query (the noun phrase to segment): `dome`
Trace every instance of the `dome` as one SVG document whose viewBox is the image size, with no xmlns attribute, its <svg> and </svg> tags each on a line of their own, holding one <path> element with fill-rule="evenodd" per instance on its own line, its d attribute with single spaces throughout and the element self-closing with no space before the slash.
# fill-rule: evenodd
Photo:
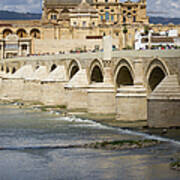
<svg viewBox="0 0 180 180">
<path fill-rule="evenodd" d="M 91 12 L 94 13 L 92 12 L 96 13 L 97 11 L 97 10 L 91 7 L 89 3 L 87 3 L 87 0 L 82 0 L 80 4 L 73 10 L 71 11 L 75 13 L 80 13 Z"/>
</svg>

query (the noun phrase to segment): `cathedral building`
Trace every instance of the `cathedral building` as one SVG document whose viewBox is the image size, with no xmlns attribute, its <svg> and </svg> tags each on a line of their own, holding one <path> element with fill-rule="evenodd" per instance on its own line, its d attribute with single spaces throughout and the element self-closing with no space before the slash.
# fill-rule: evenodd
<svg viewBox="0 0 180 180">
<path fill-rule="evenodd" d="M 147 27 L 150 27 L 158 30 L 165 29 L 169 29 L 169 27 L 164 27 L 161 25 L 156 26 L 149 24 L 149 17 L 147 16 L 146 9 L 147 4 L 146 0 L 133 1 L 129 0 L 122 2 L 118 0 L 43 0 L 42 5 L 42 18 L 39 20 L 18 20 L 0 21 L 0 58 L 6 58 L 18 55 L 18 56 L 22 56 L 30 54 L 55 53 L 62 51 L 68 51 L 79 48 L 83 49 L 92 50 L 95 48 L 102 48 L 102 44 L 101 44 L 103 36 L 108 35 L 112 35 L 114 46 L 119 49 L 128 48 L 134 48 L 135 40 L 135 33 Z M 13 44 L 15 45 L 8 45 Z"/>
</svg>

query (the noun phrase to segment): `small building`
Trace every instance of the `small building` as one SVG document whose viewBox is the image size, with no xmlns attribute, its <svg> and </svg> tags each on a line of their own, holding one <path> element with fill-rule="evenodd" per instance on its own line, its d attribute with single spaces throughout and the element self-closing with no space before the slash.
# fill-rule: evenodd
<svg viewBox="0 0 180 180">
<path fill-rule="evenodd" d="M 0 55 L 1 59 L 6 58 L 10 58 L 18 56 L 26 56 L 30 54 L 31 54 L 31 38 L 20 38 L 15 34 L 9 34 L 8 36 L 0 40 Z"/>
<path fill-rule="evenodd" d="M 170 30 L 166 32 L 165 31 L 156 33 L 152 30 L 148 32 L 150 33 L 145 33 L 144 31 L 138 32 L 135 35 L 135 48 L 136 50 L 145 49 L 160 49 L 164 48 L 167 49 L 176 48 L 174 47 L 178 46 L 178 31 L 176 30 Z"/>
</svg>

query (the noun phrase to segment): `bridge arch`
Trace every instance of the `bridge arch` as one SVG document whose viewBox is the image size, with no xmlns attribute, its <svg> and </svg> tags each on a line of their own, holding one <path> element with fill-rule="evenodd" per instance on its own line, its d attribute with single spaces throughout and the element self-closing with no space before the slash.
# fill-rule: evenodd
<svg viewBox="0 0 180 180">
<path fill-rule="evenodd" d="M 103 65 L 101 61 L 97 59 L 93 60 L 90 66 L 89 73 L 89 82 L 91 83 L 95 82 L 93 83 L 102 83 L 104 82 L 104 78 Z"/>
<path fill-rule="evenodd" d="M 13 66 L 12 73 L 13 74 L 16 72 L 16 68 L 14 67 Z"/>
<path fill-rule="evenodd" d="M 125 59 L 121 59 L 121 61 L 120 59 L 115 67 L 114 74 L 114 82 L 116 86 L 116 87 L 125 86 L 129 86 L 134 85 L 134 72 L 132 63 L 129 60 Z"/>
<path fill-rule="evenodd" d="M 53 72 L 57 67 L 57 65 L 56 64 L 52 64 L 50 70 L 50 72 Z M 40 68 L 38 67 L 40 66 L 36 66 L 36 69 Z"/>
<path fill-rule="evenodd" d="M 4 66 L 2 64 L 1 69 L 2 73 L 4 70 Z"/>
<path fill-rule="evenodd" d="M 75 59 L 71 60 L 71 61 L 68 68 L 68 75 L 69 79 L 72 79 L 73 77 L 81 68 L 80 63 L 76 60 Z"/>
<path fill-rule="evenodd" d="M 9 73 L 10 72 L 9 67 L 6 67 L 6 73 Z"/>
<path fill-rule="evenodd" d="M 150 62 L 146 71 L 146 79 L 147 87 L 150 92 L 154 90 L 166 76 L 170 74 L 169 70 L 166 64 L 163 60 L 159 59 L 155 59 Z"/>
</svg>

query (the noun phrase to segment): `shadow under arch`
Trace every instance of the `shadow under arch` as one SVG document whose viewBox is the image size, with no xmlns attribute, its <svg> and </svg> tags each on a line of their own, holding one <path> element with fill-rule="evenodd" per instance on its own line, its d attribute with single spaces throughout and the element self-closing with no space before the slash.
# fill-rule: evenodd
<svg viewBox="0 0 180 180">
<path fill-rule="evenodd" d="M 73 59 L 70 63 L 69 65 L 68 72 L 69 79 L 72 79 L 76 73 L 80 70 L 80 66 L 78 62 L 77 61 Z"/>
<path fill-rule="evenodd" d="M 4 70 L 4 66 L 2 64 L 1 69 L 2 73 Z"/>
<path fill-rule="evenodd" d="M 12 73 L 13 74 L 16 72 L 16 68 L 14 67 L 13 66 Z"/>
<path fill-rule="evenodd" d="M 170 73 L 167 66 L 164 61 L 159 59 L 155 59 L 151 61 L 147 69 L 145 74 L 146 76 L 147 88 L 151 91 L 153 91 L 167 75 L 171 74 Z"/>
<path fill-rule="evenodd" d="M 122 66 L 119 71 L 117 75 L 116 82 L 117 87 L 120 87 L 121 85 L 125 86 L 129 86 L 134 84 L 134 82 L 131 74 L 129 70 L 126 66 Z"/>
<path fill-rule="evenodd" d="M 53 72 L 57 67 L 57 65 L 56 64 L 52 64 L 51 69 L 50 67 L 50 72 Z M 37 70 L 39 67 L 40 66 L 37 66 Z"/>
<path fill-rule="evenodd" d="M 6 73 L 9 73 L 10 72 L 9 67 L 6 67 Z"/>
<path fill-rule="evenodd" d="M 148 84 L 151 91 L 153 91 L 160 83 L 165 77 L 166 76 L 164 72 L 162 71 L 160 67 L 155 67 L 152 71 L 148 80 Z"/>
<path fill-rule="evenodd" d="M 100 60 L 96 59 L 93 61 L 92 62 L 90 66 L 89 73 L 89 79 L 90 83 L 102 83 L 104 82 L 103 67 L 102 62 L 101 64 Z"/>
<path fill-rule="evenodd" d="M 120 87 L 121 85 L 124 86 L 129 86 L 134 85 L 134 72 L 132 64 L 127 60 L 125 59 L 121 59 L 117 64 L 115 68 L 114 75 L 114 82 L 116 85 L 116 87 Z"/>
</svg>

